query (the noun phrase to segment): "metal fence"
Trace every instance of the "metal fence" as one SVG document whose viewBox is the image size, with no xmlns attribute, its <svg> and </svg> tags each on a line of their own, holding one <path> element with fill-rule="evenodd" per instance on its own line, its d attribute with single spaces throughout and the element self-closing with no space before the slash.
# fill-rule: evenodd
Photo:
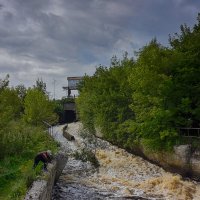
<svg viewBox="0 0 200 200">
<path fill-rule="evenodd" d="M 197 138 L 200 139 L 200 128 L 179 128 L 179 132 L 180 136 L 185 137 L 193 138 Z"/>
<path fill-rule="evenodd" d="M 53 126 L 47 122 L 45 121 L 43 121 L 44 125 L 48 128 L 48 131 L 51 136 L 53 136 Z"/>
</svg>

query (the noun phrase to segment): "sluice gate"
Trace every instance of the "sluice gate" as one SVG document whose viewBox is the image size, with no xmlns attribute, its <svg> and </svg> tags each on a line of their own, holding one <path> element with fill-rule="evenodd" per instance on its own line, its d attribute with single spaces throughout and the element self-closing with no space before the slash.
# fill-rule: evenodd
<svg viewBox="0 0 200 200">
<path fill-rule="evenodd" d="M 64 106 L 64 122 L 69 123 L 74 122 L 78 120 L 78 116 L 76 108 L 76 106 L 75 102 L 67 102 L 69 103 L 65 103 Z"/>
</svg>

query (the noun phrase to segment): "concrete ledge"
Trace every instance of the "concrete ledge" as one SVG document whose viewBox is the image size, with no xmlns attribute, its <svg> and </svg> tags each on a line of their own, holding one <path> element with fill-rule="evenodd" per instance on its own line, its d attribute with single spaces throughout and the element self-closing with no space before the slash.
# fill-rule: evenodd
<svg viewBox="0 0 200 200">
<path fill-rule="evenodd" d="M 147 150 L 145 150 L 142 146 L 134 148 L 133 147 L 130 151 L 135 154 L 145 158 L 150 161 L 160 166 L 169 171 L 174 172 L 180 174 L 184 176 L 188 176 L 199 180 L 200 176 L 200 151 L 198 150 L 193 151 L 191 145 L 180 145 L 178 146 L 174 146 L 174 148 L 172 152 L 168 152 L 162 151 L 158 152 L 154 152 Z"/>
<path fill-rule="evenodd" d="M 64 136 L 67 140 L 71 141 L 74 141 L 75 139 L 75 137 L 67 132 L 68 124 L 64 126 L 63 129 L 63 138 Z"/>
<path fill-rule="evenodd" d="M 63 135 L 66 139 L 70 141 L 74 141 L 75 139 L 75 137 L 70 134 L 66 131 L 65 132 L 64 130 Z"/>
<path fill-rule="evenodd" d="M 24 200 L 51 200 L 52 194 L 52 189 L 54 185 L 54 184 L 58 179 L 63 170 L 68 159 L 68 157 L 62 152 L 58 152 L 55 158 L 52 162 L 48 164 L 48 172 L 44 172 L 43 177 L 44 177 L 43 179 L 34 181 L 31 188 L 30 188 L 25 197 Z"/>
</svg>

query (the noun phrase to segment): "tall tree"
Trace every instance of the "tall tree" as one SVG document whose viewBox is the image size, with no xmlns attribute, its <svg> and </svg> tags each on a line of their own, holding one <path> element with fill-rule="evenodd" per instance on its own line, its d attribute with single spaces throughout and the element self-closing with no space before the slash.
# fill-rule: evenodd
<svg viewBox="0 0 200 200">
<path fill-rule="evenodd" d="M 36 85 L 34 85 L 34 89 L 35 88 L 39 90 L 45 94 L 46 96 L 48 94 L 46 90 L 46 84 L 42 79 L 41 77 L 39 80 L 39 77 L 36 81 Z"/>
<path fill-rule="evenodd" d="M 18 97 L 17 93 L 14 89 L 6 88 L 4 90 L 0 92 L 0 125 L 1 127 L 6 125 L 9 121 L 14 120 L 17 118 L 19 118 L 22 113 L 21 112 L 22 108 L 22 104 L 19 97 Z"/>
<path fill-rule="evenodd" d="M 94 76 L 90 77 L 86 76 L 81 84 L 80 89 L 80 95 L 77 101 L 81 119 L 84 125 L 92 131 L 94 131 L 96 127 L 100 128 L 104 134 L 104 137 L 115 142 L 117 141 L 118 135 L 117 128 L 118 126 L 134 116 L 134 114 L 129 107 L 130 102 L 131 98 L 131 93 L 128 81 L 128 77 L 131 67 L 133 67 L 134 63 L 132 59 L 129 59 L 125 56 L 122 62 L 115 57 L 112 58 L 110 68 L 108 68 L 101 66 L 96 69 Z M 121 136 L 118 137 L 121 138 Z"/>
<path fill-rule="evenodd" d="M 48 98 L 42 91 L 35 88 L 33 89 L 29 89 L 25 98 L 24 102 L 25 108 L 24 119 L 25 121 L 34 125 L 39 125 L 43 124 L 43 121 L 46 121 L 50 123 L 55 123 L 57 120 L 57 115 L 53 112 L 54 110 L 54 104 L 51 102 L 50 102 Z"/>
<path fill-rule="evenodd" d="M 0 91 L 5 88 L 9 85 L 9 76 L 8 73 L 4 79 L 0 79 Z"/>
<path fill-rule="evenodd" d="M 176 110 L 177 119 L 179 119 L 176 125 L 184 127 L 184 126 L 188 127 L 199 127 L 200 125 L 200 81 L 200 18 L 198 14 L 198 22 L 192 29 L 185 25 L 181 25 L 181 30 L 180 34 L 176 34 L 172 37 L 170 37 L 170 43 L 172 47 L 173 59 L 174 66 L 172 69 L 173 84 L 174 88 L 172 97 L 174 105 L 177 109 Z"/>
<path fill-rule="evenodd" d="M 19 96 L 21 100 L 25 100 L 24 99 L 26 95 L 27 91 L 26 87 L 22 84 L 18 85 L 15 87 L 16 92 L 17 90 L 18 96 Z"/>
<path fill-rule="evenodd" d="M 176 136 L 176 131 L 173 127 L 172 120 L 173 122 L 173 112 L 169 108 L 168 102 L 171 91 L 172 81 L 170 75 L 170 67 L 171 67 L 170 63 L 171 51 L 168 49 L 162 46 L 154 39 L 140 51 L 138 55 L 139 55 L 137 62 L 135 66 L 130 74 L 129 80 L 133 91 L 132 96 L 133 100 L 131 106 L 131 107 L 135 113 L 135 121 L 134 123 L 136 135 L 142 139 L 145 143 L 158 148 L 162 148 L 164 144 L 173 141 Z"/>
</svg>

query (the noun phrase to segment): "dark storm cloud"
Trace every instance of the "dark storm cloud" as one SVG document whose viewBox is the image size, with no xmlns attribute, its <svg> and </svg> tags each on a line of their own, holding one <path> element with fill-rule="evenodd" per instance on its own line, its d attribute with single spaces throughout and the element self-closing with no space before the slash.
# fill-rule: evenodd
<svg viewBox="0 0 200 200">
<path fill-rule="evenodd" d="M 124 51 L 130 52 L 131 56 L 133 51 L 138 49 L 150 41 L 153 37 L 157 37 L 158 41 L 166 45 L 168 42 L 168 34 L 172 34 L 178 31 L 181 24 L 186 23 L 190 25 L 194 25 L 200 6 L 199 0 L 147 0 L 63 0 L 0 0 L 0 70 L 3 75 L 7 72 L 11 75 L 11 82 L 15 85 L 22 82 L 30 85 L 38 77 L 42 77 L 47 82 L 51 83 L 53 79 L 57 79 L 57 88 L 67 84 L 66 79 L 67 76 L 79 76 L 86 73 L 91 74 L 95 71 L 95 67 L 100 64 L 108 64 L 112 55 L 122 55 Z"/>
</svg>

